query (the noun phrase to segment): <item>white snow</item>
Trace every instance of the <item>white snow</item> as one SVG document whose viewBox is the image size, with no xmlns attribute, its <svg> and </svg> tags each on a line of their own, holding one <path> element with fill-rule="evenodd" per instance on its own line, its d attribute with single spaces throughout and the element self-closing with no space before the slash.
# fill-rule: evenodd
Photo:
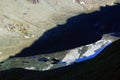
<svg viewBox="0 0 120 80">
<path fill-rule="evenodd" d="M 36 70 L 36 68 L 34 67 L 27 67 L 24 69 L 32 70 Z"/>
<path fill-rule="evenodd" d="M 98 41 L 94 44 L 92 44 L 86 45 L 90 48 L 82 55 L 87 57 L 96 53 L 94 52 L 102 47 L 102 46 L 111 42 L 110 40 L 108 41 L 104 39 L 102 39 Z"/>
<path fill-rule="evenodd" d="M 24 36 L 24 38 L 28 38 L 27 39 L 31 37 L 27 36 Z"/>
<path fill-rule="evenodd" d="M 74 3 L 76 0 L 73 0 Z"/>
<path fill-rule="evenodd" d="M 78 53 L 78 49 L 77 48 L 72 50 L 64 57 L 65 58 L 61 61 L 64 62 L 68 65 L 69 65 L 75 61 L 75 60 L 79 58 L 80 54 Z"/>
<path fill-rule="evenodd" d="M 80 55 L 81 50 L 82 52 L 82 47 L 77 48 L 70 50 L 70 52 L 66 54 L 66 55 L 63 59 L 63 60 L 61 61 L 66 63 L 66 65 L 70 65 L 72 63 L 76 61 L 76 59 L 81 58 L 88 57 L 96 53 L 94 52 L 96 51 L 104 46 L 105 46 L 113 41 L 109 40 L 102 39 L 98 41 L 95 43 L 90 44 L 85 46 L 89 48 L 88 49 L 81 57 Z M 79 49 L 80 51 L 78 51 Z"/>
<path fill-rule="evenodd" d="M 79 3 L 85 5 L 85 2 L 82 1 Z"/>
</svg>

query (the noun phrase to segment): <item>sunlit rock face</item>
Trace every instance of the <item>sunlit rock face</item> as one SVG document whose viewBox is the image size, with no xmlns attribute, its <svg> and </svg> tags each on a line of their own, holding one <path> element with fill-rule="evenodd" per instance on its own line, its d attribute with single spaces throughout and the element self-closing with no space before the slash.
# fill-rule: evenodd
<svg viewBox="0 0 120 80">
<path fill-rule="evenodd" d="M 111 5 L 116 1 L 114 0 L 105 0 L 107 1 L 100 0 L 96 1 L 96 0 L 89 1 L 83 0 L 79 1 L 67 0 L 40 0 L 36 2 L 33 1 L 35 0 L 1 0 L 0 3 L 0 61 L 1 61 L 9 57 L 9 56 L 13 56 L 17 53 L 19 53 L 22 49 L 27 47 L 29 46 L 36 40 L 46 31 L 56 26 L 56 25 L 65 23 L 66 21 L 69 17 L 77 15 L 81 13 L 86 13 L 94 10 L 99 8 L 100 6 Z"/>
</svg>

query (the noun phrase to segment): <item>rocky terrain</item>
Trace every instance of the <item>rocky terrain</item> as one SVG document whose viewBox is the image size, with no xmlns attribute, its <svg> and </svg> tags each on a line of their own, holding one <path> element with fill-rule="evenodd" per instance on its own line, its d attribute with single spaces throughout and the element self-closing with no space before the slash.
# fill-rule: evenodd
<svg viewBox="0 0 120 80">
<path fill-rule="evenodd" d="M 21 69 L 20 68 L 12 69 L 0 72 L 0 79 L 3 80 L 119 80 L 120 78 L 120 49 L 119 51 L 120 47 L 120 40 L 116 41 L 109 46 L 104 49 L 96 58 L 79 63 L 74 64 L 70 66 L 65 67 L 51 70 L 45 71 L 37 71 Z"/>
<path fill-rule="evenodd" d="M 71 17 L 82 13 L 89 13 L 95 10 L 99 10 L 99 9 L 101 6 L 112 5 L 117 1 L 115 0 L 97 0 L 99 1 L 93 0 L 60 0 L 39 0 L 39 2 L 38 3 L 34 3 L 33 0 L 1 0 L 0 3 L 0 61 L 2 61 L 6 59 L 11 56 L 13 56 L 17 54 L 22 50 L 27 47 L 28 47 L 33 44 L 33 42 L 42 36 L 44 32 L 48 31 L 49 29 L 57 27 L 57 25 L 63 24 L 66 23 L 66 20 Z"/>
<path fill-rule="evenodd" d="M 119 8 L 120 10 L 120 3 L 119 5 L 120 0 L 1 0 L 0 3 L 0 80 L 120 80 L 120 40 L 120 13 Z"/>
<path fill-rule="evenodd" d="M 112 33 L 110 34 L 106 34 L 100 39 L 102 40 L 97 41 L 97 42 L 82 46 L 77 48 L 64 51 L 48 54 L 43 54 L 31 56 L 25 57 L 14 58 L 10 58 L 6 60 L 5 61 L 0 63 L 0 69 L 1 71 L 13 68 L 22 68 L 30 70 L 36 70 L 41 71 L 48 70 L 70 65 L 76 62 L 77 63 L 90 59 L 96 57 L 100 52 L 102 48 L 102 50 L 109 44 L 110 44 L 115 41 L 119 39 L 120 39 L 120 36 L 114 36 L 110 35 L 114 33 Z"/>
</svg>

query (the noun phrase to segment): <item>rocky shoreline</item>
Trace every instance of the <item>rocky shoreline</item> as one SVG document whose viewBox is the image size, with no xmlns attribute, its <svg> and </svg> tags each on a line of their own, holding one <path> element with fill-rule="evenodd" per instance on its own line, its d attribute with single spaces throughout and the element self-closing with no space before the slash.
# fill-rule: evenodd
<svg viewBox="0 0 120 80">
<path fill-rule="evenodd" d="M 89 56 L 98 54 L 93 52 L 95 52 L 103 47 L 108 44 L 116 41 L 120 39 L 120 35 L 118 36 L 111 36 L 111 34 L 114 34 L 112 33 L 110 34 L 105 34 L 102 38 L 102 39 L 94 43 L 88 44 L 77 48 L 64 51 L 48 54 L 43 54 L 31 56 L 26 57 L 22 57 L 10 58 L 6 60 L 5 61 L 0 63 L 0 71 L 1 71 L 13 68 L 21 68 L 30 70 L 34 70 L 41 71 L 53 69 L 58 68 L 65 66 L 71 65 L 72 64 L 76 62 L 78 63 L 84 61 L 85 61 L 84 58 L 88 58 L 89 60 Z"/>
<path fill-rule="evenodd" d="M 45 71 L 41 71 L 27 70 L 19 68 L 16 68 L 3 71 L 0 72 L 0 79 L 5 80 L 41 80 L 39 79 L 46 80 L 67 80 L 65 79 L 70 80 L 119 80 L 120 78 L 119 74 L 120 72 L 119 64 L 120 62 L 120 56 L 119 52 L 120 54 L 119 48 L 120 50 L 120 40 L 116 41 L 102 51 L 100 55 L 95 58 L 90 60 L 84 61 L 86 62 L 79 63 L 69 66 L 61 68 Z"/>
</svg>

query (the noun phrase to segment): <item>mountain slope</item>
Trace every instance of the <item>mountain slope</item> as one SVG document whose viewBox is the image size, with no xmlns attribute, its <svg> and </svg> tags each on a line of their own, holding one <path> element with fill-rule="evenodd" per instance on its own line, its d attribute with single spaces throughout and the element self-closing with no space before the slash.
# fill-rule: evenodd
<svg viewBox="0 0 120 80">
<path fill-rule="evenodd" d="M 18 53 L 23 49 L 30 46 L 35 41 L 43 35 L 45 31 L 46 31 L 57 26 L 59 24 L 64 24 L 68 18 L 82 13 L 86 13 L 96 10 L 94 9 L 99 9 L 100 6 L 110 5 L 114 5 L 112 4 L 117 0 L 101 1 L 97 0 L 99 1 L 91 0 L 96 3 L 95 4 L 91 4 L 90 1 L 84 5 L 78 3 L 71 0 L 40 0 L 40 2 L 36 4 L 32 3 L 33 0 L 1 0 L 0 3 L 0 54 L 1 52 L 0 61 L 1 61 L 9 57 L 9 56 L 13 56 Z"/>
</svg>

